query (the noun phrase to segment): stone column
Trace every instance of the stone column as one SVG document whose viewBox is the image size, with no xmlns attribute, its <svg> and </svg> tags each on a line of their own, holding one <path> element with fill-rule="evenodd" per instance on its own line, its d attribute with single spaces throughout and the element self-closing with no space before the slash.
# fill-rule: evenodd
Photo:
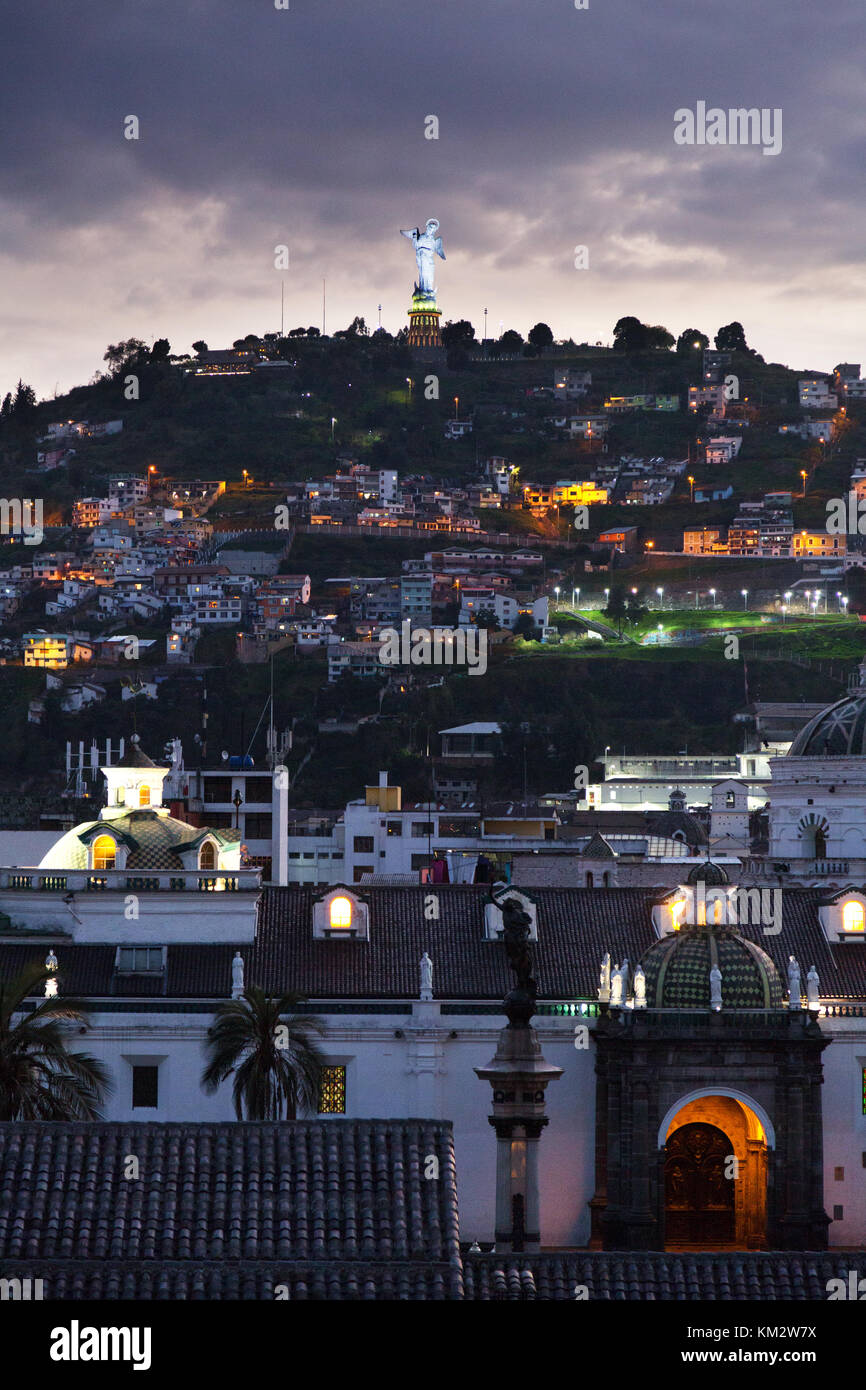
<svg viewBox="0 0 866 1390">
<path fill-rule="evenodd" d="M 496 1212 L 496 1245 L 498 1251 L 520 1253 L 537 1251 L 540 1247 L 541 1233 L 538 1169 L 538 1140 L 548 1119 L 545 1113 L 545 1091 L 548 1084 L 562 1075 L 562 1069 L 545 1062 L 535 1028 L 508 1026 L 501 1031 L 495 1056 L 487 1066 L 475 1069 L 480 1079 L 489 1081 L 493 1091 L 493 1114 L 488 1118 L 497 1135 Z"/>
</svg>

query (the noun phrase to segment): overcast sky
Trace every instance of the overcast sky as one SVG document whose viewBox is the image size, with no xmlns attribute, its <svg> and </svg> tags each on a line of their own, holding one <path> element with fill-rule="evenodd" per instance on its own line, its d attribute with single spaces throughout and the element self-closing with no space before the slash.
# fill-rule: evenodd
<svg viewBox="0 0 866 1390">
<path fill-rule="evenodd" d="M 286 12 L 263 0 L 4 0 L 0 95 L 0 390 L 21 376 L 45 396 L 91 378 L 110 340 L 168 336 L 176 353 L 202 337 L 213 347 L 280 327 L 280 283 L 285 280 L 286 327 L 322 323 L 322 276 L 327 278 L 327 330 L 344 327 L 357 314 L 394 332 L 405 323 L 415 269 L 413 252 L 397 231 L 437 216 L 448 260 L 436 265 L 442 319 L 468 317 L 480 336 L 487 305 L 489 333 L 546 320 L 556 336 L 607 342 L 620 315 L 713 333 L 734 318 L 766 359 L 825 371 L 841 360 L 866 361 L 866 277 L 863 270 L 866 130 L 863 85 L 866 34 L 861 3 L 832 0 L 818 8 L 770 0 L 696 4 L 694 0 L 592 0 L 582 12 L 569 0 L 293 0 Z M 766 157 L 759 147 L 683 147 L 673 143 L 674 112 L 702 101 L 717 107 L 782 108 L 782 152 Z M 289 246 L 289 272 L 274 270 L 274 246 Z M 140 118 L 140 139 L 123 139 L 127 115 Z M 577 245 L 589 247 L 589 270 L 573 268 Z M 424 139 L 426 116 L 439 117 L 439 140 Z"/>
</svg>

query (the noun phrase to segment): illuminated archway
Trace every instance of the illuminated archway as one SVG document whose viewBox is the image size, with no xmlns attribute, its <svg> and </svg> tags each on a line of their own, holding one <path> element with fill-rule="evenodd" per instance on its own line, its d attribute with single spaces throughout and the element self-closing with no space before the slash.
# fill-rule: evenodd
<svg viewBox="0 0 866 1390">
<path fill-rule="evenodd" d="M 767 1244 L 767 1151 L 775 1145 L 774 1129 L 765 1111 L 748 1097 L 718 1088 L 681 1098 L 668 1112 L 660 1126 L 659 1139 L 664 1158 L 665 1183 L 663 1199 L 666 1247 L 765 1249 Z"/>
</svg>

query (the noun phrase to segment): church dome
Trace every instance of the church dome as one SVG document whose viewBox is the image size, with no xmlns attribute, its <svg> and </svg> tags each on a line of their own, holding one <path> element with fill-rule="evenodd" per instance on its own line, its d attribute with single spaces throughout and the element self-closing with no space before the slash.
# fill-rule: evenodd
<svg viewBox="0 0 866 1390">
<path fill-rule="evenodd" d="M 805 725 L 793 741 L 787 755 L 792 757 L 861 756 L 866 755 L 866 689 L 860 688 L 826 708 Z"/>
<path fill-rule="evenodd" d="M 762 1009 L 780 1007 L 783 1001 L 782 985 L 773 961 L 760 947 L 729 929 L 716 927 L 685 927 L 653 944 L 640 960 L 646 979 L 646 1003 L 648 1008 L 708 1008 L 710 1004 L 710 970 L 717 964 L 722 976 L 722 1006 L 728 1009 Z"/>
<path fill-rule="evenodd" d="M 687 876 L 687 884 L 694 885 L 701 882 L 714 887 L 728 885 L 729 877 L 724 867 L 715 863 L 708 858 L 701 863 L 692 867 Z"/>
</svg>

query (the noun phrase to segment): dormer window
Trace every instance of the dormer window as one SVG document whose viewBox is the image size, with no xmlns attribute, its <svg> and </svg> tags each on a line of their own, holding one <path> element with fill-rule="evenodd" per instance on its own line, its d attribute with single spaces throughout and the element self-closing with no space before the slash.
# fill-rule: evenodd
<svg viewBox="0 0 866 1390">
<path fill-rule="evenodd" d="M 850 890 L 841 891 L 835 898 L 825 902 L 818 909 L 821 925 L 829 942 L 843 942 L 866 943 L 866 896 L 859 892 Z"/>
<path fill-rule="evenodd" d="M 207 840 L 201 847 L 199 854 L 199 869 L 203 871 L 210 871 L 216 869 L 216 851 L 213 841 Z"/>
<path fill-rule="evenodd" d="M 115 869 L 117 846 L 115 840 L 109 835 L 99 835 L 93 843 L 92 852 L 92 867 L 94 871 L 106 871 Z"/>
<path fill-rule="evenodd" d="M 320 939 L 369 939 L 369 904 L 346 887 L 339 885 L 327 893 L 313 905 L 313 936 Z"/>
</svg>

